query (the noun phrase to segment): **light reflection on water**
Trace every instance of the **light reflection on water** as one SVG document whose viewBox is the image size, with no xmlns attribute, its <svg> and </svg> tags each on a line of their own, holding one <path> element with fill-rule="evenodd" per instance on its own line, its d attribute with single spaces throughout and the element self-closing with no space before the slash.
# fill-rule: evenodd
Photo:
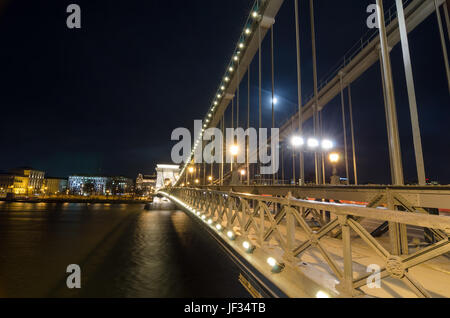
<svg viewBox="0 0 450 318">
<path fill-rule="evenodd" d="M 211 238 L 183 212 L 175 211 L 143 211 L 143 205 L 59 204 L 0 203 L 0 297 L 248 297 L 247 293 L 238 282 L 239 271 Z M 66 267 L 70 264 L 80 264 L 82 271 L 82 289 L 76 291 L 67 289 L 65 285 Z"/>
</svg>

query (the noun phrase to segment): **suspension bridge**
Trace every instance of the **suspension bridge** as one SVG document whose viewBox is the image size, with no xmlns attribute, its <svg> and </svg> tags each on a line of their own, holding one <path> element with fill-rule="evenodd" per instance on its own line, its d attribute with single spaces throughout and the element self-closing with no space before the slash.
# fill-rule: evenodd
<svg viewBox="0 0 450 318">
<path fill-rule="evenodd" d="M 158 192 L 171 200 L 203 226 L 229 254 L 242 269 L 241 282 L 253 297 L 449 297 L 450 275 L 450 186 L 429 185 L 426 176 L 412 62 L 408 38 L 411 32 L 432 16 L 436 19 L 442 54 L 442 63 L 450 89 L 450 75 L 447 48 L 450 39 L 449 0 L 396 0 L 393 6 L 385 9 L 382 0 L 376 0 L 378 28 L 367 31 L 330 72 L 319 82 L 317 69 L 315 1 L 308 0 L 309 12 L 300 12 L 301 4 L 308 1 L 257 0 L 252 7 L 234 51 L 204 120 L 202 129 L 176 182 Z M 245 163 L 199 163 L 194 161 L 195 152 L 205 148 L 204 132 L 210 128 L 226 129 L 242 126 L 240 95 L 245 86 L 248 90 L 247 113 L 244 126 L 250 128 L 251 105 L 257 104 L 258 124 L 262 129 L 262 92 L 263 42 L 266 38 L 270 45 L 272 128 L 279 128 L 280 148 L 289 146 L 292 151 L 292 178 L 284 173 L 286 158 L 282 158 L 282 168 L 265 179 L 259 172 L 260 164 L 250 163 L 251 152 L 259 152 L 245 142 Z M 389 185 L 359 185 L 351 85 L 376 64 L 379 64 L 382 86 L 382 96 L 386 118 L 387 144 L 390 165 L 385 172 L 392 178 Z M 296 62 L 298 99 L 296 111 L 277 126 L 274 118 L 275 96 L 274 28 L 280 9 L 287 5 L 295 12 L 292 27 L 295 31 Z M 396 46 L 401 46 L 413 138 L 414 158 L 405 159 L 401 152 L 391 56 L 391 50 Z M 332 176 L 327 176 L 325 166 L 329 150 L 319 150 L 324 131 L 322 115 L 333 99 L 340 96 L 344 146 L 336 160 L 342 159 L 346 177 L 338 178 L 335 168 Z M 310 29 L 314 93 L 309 96 L 302 96 L 302 86 L 306 80 L 302 76 L 301 38 L 300 19 L 309 19 Z M 417 183 L 406 186 L 402 160 L 415 160 Z M 307 178 L 305 171 L 305 155 L 312 152 L 314 163 L 312 180 Z M 258 85 L 258 99 L 250 102 L 250 87 L 252 79 Z M 307 122 L 312 122 L 312 143 L 303 139 Z M 250 78 L 250 68 L 253 63 L 259 69 L 257 78 Z M 222 148 L 222 160 L 227 149 Z M 232 121 L 226 121 L 231 112 Z"/>
</svg>

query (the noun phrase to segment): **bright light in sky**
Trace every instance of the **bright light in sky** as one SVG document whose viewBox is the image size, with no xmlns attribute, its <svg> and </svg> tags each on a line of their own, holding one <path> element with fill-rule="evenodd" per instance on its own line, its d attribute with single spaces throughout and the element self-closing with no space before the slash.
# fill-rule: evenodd
<svg viewBox="0 0 450 318">
<path fill-rule="evenodd" d="M 273 99 L 273 103 L 275 106 L 278 102 L 278 99 L 279 98 L 275 97 Z"/>
</svg>

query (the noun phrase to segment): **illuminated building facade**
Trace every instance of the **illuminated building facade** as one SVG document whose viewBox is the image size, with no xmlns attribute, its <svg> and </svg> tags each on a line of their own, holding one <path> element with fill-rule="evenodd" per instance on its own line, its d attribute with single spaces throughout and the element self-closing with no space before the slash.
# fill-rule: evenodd
<svg viewBox="0 0 450 318">
<path fill-rule="evenodd" d="M 99 176 L 83 175 L 72 175 L 74 176 L 69 176 L 68 181 L 68 186 L 70 194 L 83 195 L 90 195 L 94 194 L 99 195 L 103 195 L 107 194 L 107 186 L 109 179 L 108 177 Z"/>
<path fill-rule="evenodd" d="M 144 195 L 148 195 L 153 192 L 156 186 L 156 175 L 147 175 L 139 174 L 136 180 L 136 191 L 137 193 L 141 193 Z"/>
<path fill-rule="evenodd" d="M 7 173 L 0 173 L 0 192 L 5 193 L 12 193 L 16 195 L 27 195 L 40 194 L 45 191 L 45 186 L 44 182 L 45 172 L 36 170 L 26 167 L 12 169 Z"/>
<path fill-rule="evenodd" d="M 122 176 L 118 176 L 120 177 L 113 177 L 109 178 L 109 182 L 107 184 L 107 192 L 114 195 L 125 194 L 129 194 L 133 193 L 134 189 L 134 185 L 133 180 Z"/>
<path fill-rule="evenodd" d="M 32 192 L 28 185 L 29 179 L 28 177 L 7 173 L 5 174 L 0 174 L 0 192 L 5 193 L 13 193 L 17 195 L 26 195 Z"/>
<path fill-rule="evenodd" d="M 116 176 L 112 177 L 104 176 L 80 175 L 74 175 L 68 177 L 68 189 L 71 194 L 80 195 L 108 195 L 131 194 L 134 190 L 134 185 L 133 180 L 122 176 Z"/>
<path fill-rule="evenodd" d="M 20 168 L 12 169 L 11 168 L 10 173 L 16 176 L 24 177 L 28 178 L 28 184 L 27 182 L 28 189 L 35 193 L 38 192 L 42 192 L 44 189 L 44 184 L 45 172 L 37 170 L 27 167 L 22 167 Z M 22 180 L 22 185 L 24 182 L 24 180 Z"/>
<path fill-rule="evenodd" d="M 65 193 L 68 187 L 68 183 L 67 179 L 61 178 L 56 178 L 48 177 L 45 179 L 45 183 L 46 193 L 49 194 L 58 194 Z"/>
</svg>

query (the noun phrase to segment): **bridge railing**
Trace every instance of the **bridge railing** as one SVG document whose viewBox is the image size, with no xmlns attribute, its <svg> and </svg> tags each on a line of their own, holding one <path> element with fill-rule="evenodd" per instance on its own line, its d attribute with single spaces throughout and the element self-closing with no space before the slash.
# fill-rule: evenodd
<svg viewBox="0 0 450 318">
<path fill-rule="evenodd" d="M 224 229 L 241 236 L 257 248 L 266 249 L 270 247 L 270 253 L 277 251 L 279 260 L 298 268 L 304 257 L 309 257 L 312 250 L 320 253 L 323 263 L 328 265 L 327 272 L 340 282 L 335 288 L 345 296 L 355 296 L 362 292 L 371 294 L 367 287 L 367 279 L 372 275 L 365 270 L 371 264 L 363 264 L 360 256 L 361 248 L 369 247 L 380 266 L 380 279 L 385 280 L 401 280 L 404 284 L 400 291 L 423 297 L 440 296 L 439 292 L 427 290 L 424 286 L 430 287 L 430 275 L 420 275 L 421 271 L 411 270 L 430 260 L 441 257 L 450 251 L 449 237 L 450 231 L 450 217 L 357 206 L 294 199 L 289 195 L 285 197 L 271 197 L 237 193 L 187 188 L 173 188 L 170 194 L 204 215 L 203 219 L 219 224 Z M 424 228 L 432 230 L 438 238 L 434 243 L 418 244 L 413 252 L 408 255 L 402 255 L 388 242 L 399 241 L 401 231 Z M 390 241 L 377 238 L 370 232 L 368 220 L 378 223 L 388 222 L 390 229 Z M 356 258 L 352 248 L 359 250 Z"/>
</svg>

